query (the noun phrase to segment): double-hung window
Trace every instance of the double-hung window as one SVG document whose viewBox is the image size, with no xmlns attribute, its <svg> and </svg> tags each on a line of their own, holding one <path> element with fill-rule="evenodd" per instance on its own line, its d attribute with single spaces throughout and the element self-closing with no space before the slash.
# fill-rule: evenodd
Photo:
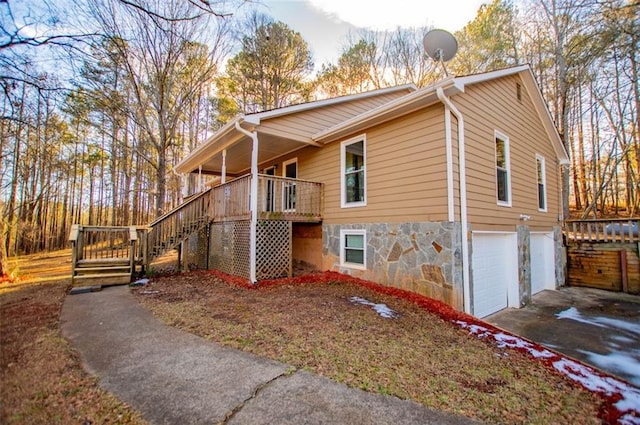
<svg viewBox="0 0 640 425">
<path fill-rule="evenodd" d="M 537 183 L 538 205 L 538 210 L 545 212 L 547 209 L 546 182 L 545 169 L 545 158 L 539 155 L 536 155 L 536 167 Z"/>
<path fill-rule="evenodd" d="M 341 229 L 340 236 L 340 262 L 342 266 L 361 269 L 366 268 L 366 247 L 365 243 L 366 239 L 366 231 L 363 229 Z"/>
<path fill-rule="evenodd" d="M 495 155 L 496 177 L 496 187 L 497 201 L 498 205 L 511 206 L 511 187 L 510 170 L 509 147 L 509 139 L 501 133 L 495 132 Z"/>
<path fill-rule="evenodd" d="M 366 138 L 363 136 L 342 142 L 341 147 L 341 207 L 347 207 L 362 206 L 366 205 Z"/>
</svg>

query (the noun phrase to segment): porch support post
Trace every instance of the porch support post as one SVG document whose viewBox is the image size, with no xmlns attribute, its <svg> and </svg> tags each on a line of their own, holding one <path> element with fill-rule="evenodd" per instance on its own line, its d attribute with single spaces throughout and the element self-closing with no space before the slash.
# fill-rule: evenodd
<svg viewBox="0 0 640 425">
<path fill-rule="evenodd" d="M 222 152 L 222 159 L 221 178 L 221 184 L 227 183 L 226 182 L 226 159 L 227 151 L 225 148 Z"/>
<path fill-rule="evenodd" d="M 250 210 L 251 214 L 250 227 L 250 280 L 253 284 L 257 283 L 256 274 L 256 248 L 257 244 L 258 192 L 258 137 L 256 131 L 250 132 L 240 126 L 242 119 L 235 121 L 235 126 L 236 130 L 252 139 L 251 173 L 250 188 Z"/>
<path fill-rule="evenodd" d="M 203 188 L 202 187 L 202 165 L 199 165 L 198 168 L 198 192 L 202 192 Z"/>
</svg>

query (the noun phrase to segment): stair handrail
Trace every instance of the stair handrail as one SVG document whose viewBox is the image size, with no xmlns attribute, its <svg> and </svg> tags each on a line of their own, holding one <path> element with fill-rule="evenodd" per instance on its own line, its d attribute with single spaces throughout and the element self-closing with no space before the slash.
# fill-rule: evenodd
<svg viewBox="0 0 640 425">
<path fill-rule="evenodd" d="M 162 215 L 151 222 L 148 226 L 151 228 L 155 226 L 158 223 L 162 221 L 176 212 L 186 207 L 197 200 L 203 197 L 207 194 L 211 192 L 212 188 L 209 188 L 204 191 L 192 197 L 186 201 L 180 204 L 168 212 Z"/>
<path fill-rule="evenodd" d="M 166 251 L 168 246 L 176 246 L 179 242 L 183 240 L 196 229 L 191 227 L 186 234 L 182 231 L 177 231 L 179 226 L 177 220 L 181 222 L 184 220 L 192 225 L 193 223 L 198 222 L 197 227 L 200 228 L 208 223 L 211 219 L 210 214 L 212 188 L 208 189 L 199 193 L 150 223 L 146 235 L 146 244 L 145 266 L 162 252 L 157 252 L 158 246 L 162 246 L 161 251 Z"/>
</svg>

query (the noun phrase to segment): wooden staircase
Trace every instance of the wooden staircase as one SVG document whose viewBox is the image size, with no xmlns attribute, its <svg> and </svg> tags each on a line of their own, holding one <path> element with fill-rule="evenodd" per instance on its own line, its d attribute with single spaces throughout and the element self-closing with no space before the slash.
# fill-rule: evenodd
<svg viewBox="0 0 640 425">
<path fill-rule="evenodd" d="M 155 220 L 147 226 L 89 226 L 73 225 L 69 240 L 72 245 L 72 285 L 101 285 L 128 284 L 136 272 L 136 266 L 146 267 L 157 257 L 175 248 L 191 236 L 206 227 L 210 223 L 211 211 L 211 188 L 189 199 L 174 209 Z"/>
<path fill-rule="evenodd" d="M 175 248 L 182 242 L 208 225 L 212 217 L 211 210 L 212 204 L 211 199 L 212 191 L 209 189 L 190 198 L 174 209 L 155 220 L 149 226 L 149 231 L 147 236 L 148 252 L 148 262 Z"/>
</svg>

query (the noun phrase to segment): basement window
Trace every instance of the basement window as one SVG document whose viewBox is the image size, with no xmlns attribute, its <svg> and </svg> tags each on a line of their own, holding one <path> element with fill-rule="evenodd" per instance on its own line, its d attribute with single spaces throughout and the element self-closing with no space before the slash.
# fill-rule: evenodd
<svg viewBox="0 0 640 425">
<path fill-rule="evenodd" d="M 340 234 L 340 260 L 341 266 L 360 269 L 366 269 L 366 250 L 365 246 L 366 236 L 366 231 L 363 229 L 341 229 Z"/>
</svg>

